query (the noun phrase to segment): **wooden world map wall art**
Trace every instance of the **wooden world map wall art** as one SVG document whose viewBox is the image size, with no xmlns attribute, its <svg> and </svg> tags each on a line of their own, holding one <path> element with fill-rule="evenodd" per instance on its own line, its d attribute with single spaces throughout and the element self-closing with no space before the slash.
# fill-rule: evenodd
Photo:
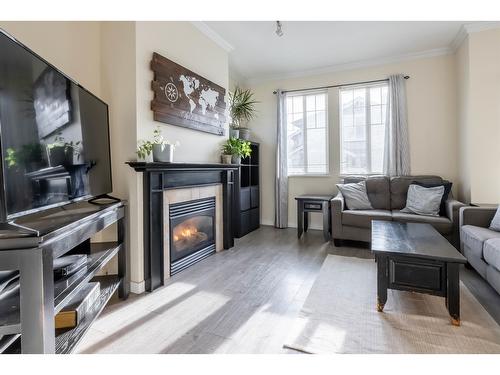
<svg viewBox="0 0 500 375">
<path fill-rule="evenodd" d="M 152 89 L 154 93 L 154 98 L 151 103 L 151 108 L 154 114 L 154 120 L 169 124 L 188 128 L 219 135 L 224 136 L 225 112 L 226 107 L 225 98 L 226 89 L 214 83 L 162 56 L 154 52 L 150 67 L 154 72 L 154 78 L 152 82 Z"/>
</svg>

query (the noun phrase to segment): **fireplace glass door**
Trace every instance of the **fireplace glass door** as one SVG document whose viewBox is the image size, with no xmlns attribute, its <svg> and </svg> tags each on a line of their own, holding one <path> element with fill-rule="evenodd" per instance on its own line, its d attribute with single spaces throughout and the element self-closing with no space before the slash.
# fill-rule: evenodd
<svg viewBox="0 0 500 375">
<path fill-rule="evenodd" d="M 215 244 L 215 198 L 184 202 L 170 205 L 170 260 L 171 264 L 188 256 L 210 247 Z"/>
</svg>

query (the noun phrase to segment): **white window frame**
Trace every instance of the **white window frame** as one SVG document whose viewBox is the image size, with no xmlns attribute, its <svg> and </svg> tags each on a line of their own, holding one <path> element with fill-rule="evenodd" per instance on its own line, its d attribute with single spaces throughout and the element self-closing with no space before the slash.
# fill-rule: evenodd
<svg viewBox="0 0 500 375">
<path fill-rule="evenodd" d="M 307 159 L 307 109 L 306 99 L 307 95 L 325 94 L 325 135 L 326 139 L 325 146 L 326 170 L 325 173 L 309 172 L 294 174 L 289 174 L 287 170 L 288 178 L 301 177 L 330 177 L 329 147 L 330 143 L 329 136 L 329 125 L 328 104 L 329 94 L 327 89 L 322 89 L 318 90 L 313 90 L 295 91 L 292 93 L 285 93 L 285 116 L 288 116 L 287 104 L 287 97 L 303 96 L 304 129 L 303 133 L 304 141 L 304 160 L 306 169 L 308 168 Z M 286 122 L 287 126 L 287 144 L 288 142 L 288 118 Z M 287 164 L 288 162 L 288 146 L 287 148 Z"/>
<path fill-rule="evenodd" d="M 340 138 L 339 141 L 339 159 L 340 163 L 339 167 L 340 177 L 347 176 L 359 175 L 363 176 L 379 175 L 383 173 L 383 171 L 377 172 L 372 172 L 371 149 L 372 145 L 371 138 L 371 111 L 370 88 L 381 87 L 388 87 L 388 83 L 375 83 L 372 84 L 349 86 L 339 88 L 339 93 L 338 97 L 339 103 L 339 122 L 340 126 L 339 133 Z M 342 90 L 354 90 L 364 88 L 365 90 L 365 126 L 366 142 L 365 142 L 367 162 L 369 172 L 361 173 L 348 173 L 342 170 L 343 166 L 343 162 L 342 158 L 343 152 L 343 137 L 342 133 L 343 129 L 343 123 Z M 387 122 L 383 123 L 386 132 L 387 130 Z M 388 98 L 385 105 L 388 106 Z M 386 107 L 386 116 L 388 115 Z"/>
</svg>

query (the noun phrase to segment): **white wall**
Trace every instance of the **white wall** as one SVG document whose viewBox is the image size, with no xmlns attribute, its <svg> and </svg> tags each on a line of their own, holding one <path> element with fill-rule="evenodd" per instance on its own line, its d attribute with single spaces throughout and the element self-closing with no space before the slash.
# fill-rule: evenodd
<svg viewBox="0 0 500 375">
<path fill-rule="evenodd" d="M 260 101 L 257 118 L 250 124 L 255 140 L 261 142 L 262 165 L 261 178 L 262 183 L 261 200 L 262 213 L 261 220 L 262 224 L 274 224 L 274 163 L 276 143 L 276 99 L 272 92 L 276 89 L 297 89 L 387 78 L 388 74 L 403 73 L 412 77 L 407 81 L 408 116 L 412 174 L 436 174 L 455 182 L 454 191 L 458 186 L 458 132 L 457 132 L 455 63 L 453 55 L 446 55 L 379 66 L 307 77 L 295 78 L 248 85 L 255 93 L 256 99 Z M 294 197 L 301 194 L 320 193 L 333 195 L 336 191 L 334 184 L 339 181 L 339 160 L 338 89 L 330 89 L 329 97 L 330 177 L 291 177 L 289 181 L 289 226 L 296 226 L 296 205 Z M 316 227 L 321 226 L 319 217 L 314 217 L 312 225 Z"/>
<path fill-rule="evenodd" d="M 0 27 L 45 59 L 99 97 L 101 93 L 100 60 L 100 22 L 51 22 L 39 21 L 35 22 L 1 21 Z"/>
<path fill-rule="evenodd" d="M 470 90 L 469 94 L 470 106 L 470 120 L 472 149 L 470 150 L 471 200 L 476 203 L 500 203 L 500 149 L 499 145 L 500 133 L 500 28 L 471 34 L 469 38 Z"/>
</svg>

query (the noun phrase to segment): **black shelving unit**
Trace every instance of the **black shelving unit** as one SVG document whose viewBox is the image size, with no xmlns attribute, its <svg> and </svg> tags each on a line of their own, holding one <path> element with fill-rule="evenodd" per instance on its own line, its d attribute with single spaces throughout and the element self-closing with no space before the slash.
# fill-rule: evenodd
<svg viewBox="0 0 500 375">
<path fill-rule="evenodd" d="M 243 158 L 236 174 L 235 182 L 234 209 L 233 214 L 234 232 L 234 236 L 239 238 L 259 228 L 260 226 L 260 160 L 259 162 L 260 153 L 259 144 L 252 141 L 250 146 L 252 150 L 251 156 L 247 158 Z"/>
<path fill-rule="evenodd" d="M 2 248 L 4 241 L 0 240 L 0 268 L 9 269 L 18 269 L 26 281 L 21 283 L 19 290 L 0 304 L 0 353 L 68 353 L 72 352 L 111 298 L 117 290 L 120 298 L 125 299 L 128 295 L 125 223 L 125 206 L 123 202 L 97 205 L 82 201 L 57 208 L 41 216 L 46 220 L 42 220 L 38 217 L 23 219 L 30 228 L 44 223 L 52 217 L 60 218 L 61 223 L 48 232 L 36 236 L 36 247 L 28 248 L 17 247 L 9 248 Z M 100 282 L 100 296 L 82 321 L 75 328 L 67 330 L 56 330 L 54 326 L 54 317 L 89 281 Z M 73 275 L 54 281 L 52 270 L 53 259 L 66 254 L 87 254 L 87 264 Z M 111 242 L 91 243 L 90 237 L 117 222 L 117 241 Z M 116 256 L 118 263 L 118 274 L 98 276 L 98 272 Z M 12 241 L 7 244 L 12 246 Z"/>
</svg>

